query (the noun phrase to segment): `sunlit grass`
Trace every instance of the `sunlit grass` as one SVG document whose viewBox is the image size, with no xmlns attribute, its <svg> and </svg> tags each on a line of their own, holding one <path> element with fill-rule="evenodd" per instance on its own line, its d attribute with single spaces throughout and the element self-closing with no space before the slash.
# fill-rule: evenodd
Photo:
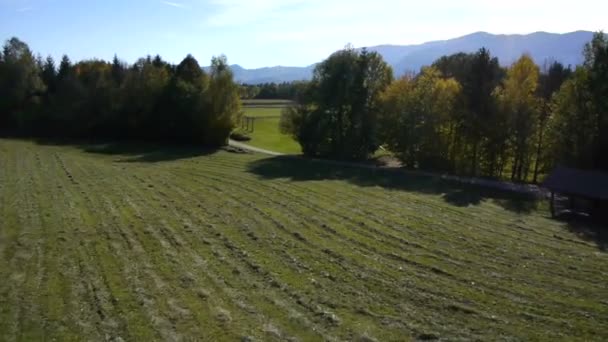
<svg viewBox="0 0 608 342">
<path fill-rule="evenodd" d="M 590 233 L 592 227 L 576 221 L 562 222 L 550 219 L 545 203 L 520 196 L 387 171 L 343 167 L 309 160 L 207 150 L 197 147 L 165 147 L 152 145 L 114 144 L 58 146 L 0 139 L 0 340 L 261 340 L 368 340 L 388 341 L 417 339 L 486 340 L 604 341 L 608 339 L 607 241 Z"/>
</svg>

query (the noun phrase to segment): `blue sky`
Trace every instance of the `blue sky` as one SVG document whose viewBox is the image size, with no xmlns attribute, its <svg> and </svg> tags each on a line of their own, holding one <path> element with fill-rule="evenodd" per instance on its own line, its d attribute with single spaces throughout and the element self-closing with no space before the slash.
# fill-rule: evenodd
<svg viewBox="0 0 608 342">
<path fill-rule="evenodd" d="M 578 30 L 607 30 L 608 1 L 594 0 L 511 0 L 507 1 L 461 0 L 457 1 L 441 0 L 406 1 L 372 0 L 168 0 L 0 0 L 0 39 L 5 40 L 14 35 L 27 42 L 35 52 L 56 57 L 66 53 L 74 60 L 97 57 L 109 60 L 115 53 L 128 63 L 148 54 L 159 54 L 171 62 L 179 62 L 187 53 L 192 53 L 202 65 L 207 65 L 213 55 L 226 54 L 230 63 L 236 63 L 248 68 L 279 65 L 305 66 L 316 62 L 349 43 L 357 47 L 384 44 L 414 44 L 432 40 L 447 39 L 478 31 L 487 31 L 493 33 L 525 33 L 543 31 L 563 33 Z"/>
</svg>

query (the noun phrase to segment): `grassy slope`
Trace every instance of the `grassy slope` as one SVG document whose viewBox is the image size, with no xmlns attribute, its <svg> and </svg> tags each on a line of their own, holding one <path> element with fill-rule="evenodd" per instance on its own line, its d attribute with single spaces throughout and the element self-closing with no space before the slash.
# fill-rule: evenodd
<svg viewBox="0 0 608 342">
<path fill-rule="evenodd" d="M 96 340 L 120 337 L 126 340 L 174 339 L 194 337 L 216 340 L 236 340 L 246 335 L 261 340 L 296 338 L 300 340 L 349 340 L 366 337 L 387 340 L 414 338 L 480 339 L 608 340 L 608 266 L 605 241 L 574 234 L 579 227 L 547 219 L 545 210 L 534 209 L 534 203 L 437 182 L 427 178 L 409 178 L 373 171 L 330 167 L 318 163 L 222 152 L 208 153 L 186 148 L 158 150 L 140 146 L 122 146 L 106 148 L 42 146 L 0 139 L 0 340 Z"/>
<path fill-rule="evenodd" d="M 255 120 L 254 132 L 248 134 L 253 139 L 246 143 L 253 146 L 273 151 L 292 154 L 296 154 L 301 153 L 300 145 L 288 135 L 281 134 L 279 131 L 279 118 L 281 114 L 282 108 L 272 108 L 250 107 L 243 107 L 246 116 L 260 117 L 269 116 L 274 116 L 277 118 L 259 118 Z"/>
</svg>

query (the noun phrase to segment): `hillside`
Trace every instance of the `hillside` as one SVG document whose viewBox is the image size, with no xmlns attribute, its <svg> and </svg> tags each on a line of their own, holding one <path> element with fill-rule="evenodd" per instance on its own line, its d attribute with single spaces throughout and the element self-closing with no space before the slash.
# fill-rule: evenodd
<svg viewBox="0 0 608 342">
<path fill-rule="evenodd" d="M 291 160 L 194 148 L 114 144 L 84 145 L 39 145 L 28 141 L 0 140 L 0 341 L 53 341 L 178 341 L 344 341 L 463 340 L 608 341 L 608 322 L 606 240 L 588 233 L 583 223 L 550 220 L 547 209 L 528 199 L 439 181 L 428 177 L 413 177 L 302 160 Z"/>
<path fill-rule="evenodd" d="M 397 77 L 408 71 L 418 71 L 422 66 L 429 65 L 441 56 L 461 52 L 474 52 L 483 47 L 489 48 L 493 56 L 497 56 L 503 65 L 509 65 L 523 53 L 529 53 L 540 66 L 547 60 L 555 60 L 567 65 L 579 65 L 583 59 L 581 52 L 584 44 L 592 38 L 593 33 L 588 31 L 577 31 L 572 33 L 559 34 L 543 32 L 537 32 L 525 35 L 497 35 L 484 32 L 479 32 L 456 38 L 443 41 L 434 41 L 416 45 L 381 45 L 368 47 L 368 49 L 380 53 L 384 58 L 394 69 Z M 308 79 L 312 78 L 313 65 L 305 67 L 286 67 L 280 66 L 255 69 L 246 69 L 234 64 L 232 67 L 237 81 L 251 84 L 271 82 L 281 82 Z"/>
<path fill-rule="evenodd" d="M 246 69 L 236 64 L 230 66 L 233 72 L 236 80 L 241 83 L 256 84 L 276 82 L 277 83 L 304 80 L 310 79 L 315 65 L 313 65 L 306 67 L 285 67 L 283 66 L 267 67 L 255 69 Z"/>
<path fill-rule="evenodd" d="M 524 53 L 529 53 L 536 63 L 541 65 L 548 60 L 555 60 L 567 65 L 577 65 L 583 62 L 582 52 L 585 43 L 591 40 L 593 33 L 584 30 L 565 34 L 555 34 L 543 32 L 538 32 L 526 35 L 496 35 L 480 32 L 454 39 L 443 41 L 438 41 L 415 46 L 404 47 L 401 59 L 397 62 L 392 64 L 397 74 L 410 70 L 417 71 L 423 66 L 430 64 L 441 56 L 462 52 L 474 52 L 483 47 L 489 49 L 493 56 L 497 56 L 501 64 L 506 66 L 511 64 Z"/>
</svg>

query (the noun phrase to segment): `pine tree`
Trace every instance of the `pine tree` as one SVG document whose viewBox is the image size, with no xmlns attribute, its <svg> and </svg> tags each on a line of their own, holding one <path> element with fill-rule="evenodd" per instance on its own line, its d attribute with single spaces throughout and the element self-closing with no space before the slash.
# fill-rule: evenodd
<svg viewBox="0 0 608 342">
<path fill-rule="evenodd" d="M 65 80 L 71 76 L 72 74 L 72 65 L 70 60 L 68 56 L 63 54 L 60 64 L 57 75 L 57 80 L 60 82 Z"/>
</svg>

